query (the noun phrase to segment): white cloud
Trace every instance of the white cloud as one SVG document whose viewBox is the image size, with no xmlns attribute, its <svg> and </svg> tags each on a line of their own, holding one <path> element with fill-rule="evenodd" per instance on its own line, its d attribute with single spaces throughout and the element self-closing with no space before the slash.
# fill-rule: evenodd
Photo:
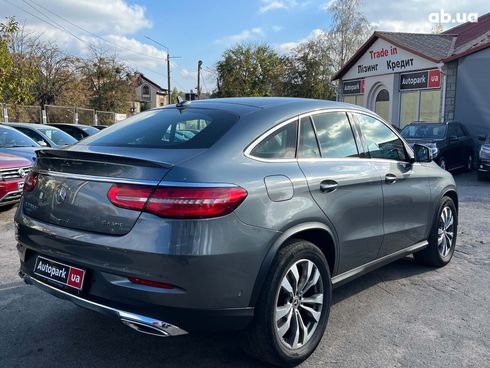
<svg viewBox="0 0 490 368">
<path fill-rule="evenodd" d="M 407 0 L 402 2 L 390 1 L 374 1 L 364 2 L 363 11 L 368 19 L 377 30 L 384 31 L 407 32 L 431 32 L 433 25 L 429 20 L 429 14 L 434 13 L 440 13 L 442 9 L 446 13 L 450 14 L 452 18 L 456 18 L 457 13 L 462 14 L 475 12 L 482 15 L 488 12 L 488 0 Z M 443 23 L 443 28 L 448 29 L 457 25 L 457 23 Z"/>
<path fill-rule="evenodd" d="M 272 28 L 273 32 L 277 32 L 281 31 L 284 27 L 282 26 L 276 25 L 274 25 L 270 28 Z"/>
<path fill-rule="evenodd" d="M 293 41 L 282 43 L 280 44 L 276 47 L 279 52 L 284 53 L 288 53 L 295 48 L 301 43 L 311 39 L 315 38 L 324 33 L 325 32 L 321 29 L 313 29 L 309 35 L 297 41 Z"/>
<path fill-rule="evenodd" d="M 298 4 L 296 0 L 263 0 L 261 1 L 262 5 L 258 11 L 259 14 L 263 14 L 273 10 L 284 9 L 288 9 L 297 5 Z"/>
<path fill-rule="evenodd" d="M 260 27 L 256 27 L 254 28 L 245 30 L 237 34 L 232 35 L 221 38 L 214 41 L 215 43 L 232 44 L 239 43 L 244 41 L 251 40 L 264 35 L 264 31 Z"/>
</svg>

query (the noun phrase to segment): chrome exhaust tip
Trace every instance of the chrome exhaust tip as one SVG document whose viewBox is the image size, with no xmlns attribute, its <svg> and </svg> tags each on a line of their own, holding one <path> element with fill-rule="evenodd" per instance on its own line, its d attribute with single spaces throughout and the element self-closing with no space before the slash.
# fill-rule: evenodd
<svg viewBox="0 0 490 368">
<path fill-rule="evenodd" d="M 127 312 L 119 311 L 120 320 L 122 323 L 138 332 L 154 336 L 162 337 L 177 336 L 187 334 L 187 331 L 180 328 L 169 323 L 158 320 L 152 318 L 131 313 Z"/>
</svg>

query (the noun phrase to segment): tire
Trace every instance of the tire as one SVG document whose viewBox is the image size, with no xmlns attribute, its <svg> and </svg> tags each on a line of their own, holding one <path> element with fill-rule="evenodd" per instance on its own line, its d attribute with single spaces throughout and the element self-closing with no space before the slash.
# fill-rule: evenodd
<svg viewBox="0 0 490 368">
<path fill-rule="evenodd" d="M 448 264 L 452 258 L 456 245 L 458 218 L 456 207 L 452 199 L 448 197 L 443 197 L 436 216 L 428 241 L 429 245 L 421 251 L 414 253 L 414 257 L 417 262 L 434 267 L 442 267 Z"/>
<path fill-rule="evenodd" d="M 328 263 L 320 249 L 310 242 L 294 239 L 287 242 L 279 251 L 274 260 L 255 309 L 255 316 L 252 324 L 245 333 L 243 347 L 247 353 L 258 359 L 277 366 L 291 367 L 301 363 L 308 358 L 320 342 L 326 327 L 330 310 L 332 288 Z M 295 287 L 294 268 L 299 276 L 299 287 Z M 306 325 L 306 332 L 294 327 Z M 276 321 L 276 314 L 282 315 Z M 315 312 L 306 311 L 305 307 Z M 306 292 L 302 296 L 301 290 Z"/>
<path fill-rule="evenodd" d="M 468 172 L 472 171 L 473 167 L 473 155 L 469 154 L 467 158 L 467 160 L 464 171 L 467 172 Z"/>
<path fill-rule="evenodd" d="M 440 159 L 439 157 L 437 164 L 438 162 L 438 164 L 442 169 L 447 171 L 447 162 L 445 158 L 446 157 L 441 157 Z"/>
</svg>

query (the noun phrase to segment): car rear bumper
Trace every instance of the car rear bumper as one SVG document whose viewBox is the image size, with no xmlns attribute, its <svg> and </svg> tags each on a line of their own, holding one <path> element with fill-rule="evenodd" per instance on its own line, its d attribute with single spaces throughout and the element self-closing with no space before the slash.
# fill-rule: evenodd
<svg viewBox="0 0 490 368">
<path fill-rule="evenodd" d="M 143 316 L 167 323 L 186 331 L 234 330 L 245 328 L 253 318 L 253 307 L 251 298 L 258 272 L 272 239 L 276 236 L 276 232 L 243 224 L 233 215 L 204 221 L 199 225 L 188 223 L 185 231 L 180 231 L 184 221 L 177 220 L 168 228 L 170 222 L 148 214 L 143 214 L 131 232 L 123 236 L 100 235 L 83 232 L 41 222 L 26 216 L 23 212 L 21 203 L 16 215 L 16 234 L 22 274 L 39 287 L 39 282 L 50 287 L 42 289 L 80 304 L 82 300 L 91 305 L 101 305 L 107 308 Z M 37 256 L 86 270 L 83 289 L 79 291 L 33 274 Z M 135 277 L 175 285 L 172 290 L 131 283 L 128 277 Z M 155 232 L 163 230 L 175 233 L 175 237 L 156 236 Z M 155 227 L 152 221 L 160 222 L 160 230 Z M 174 238 L 175 244 L 167 244 Z"/>
</svg>

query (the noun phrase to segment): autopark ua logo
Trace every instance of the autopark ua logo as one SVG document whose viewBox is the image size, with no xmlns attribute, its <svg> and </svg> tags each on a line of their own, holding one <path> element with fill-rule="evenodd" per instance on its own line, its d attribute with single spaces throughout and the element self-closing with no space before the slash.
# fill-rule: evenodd
<svg viewBox="0 0 490 368">
<path fill-rule="evenodd" d="M 436 24 L 464 23 L 468 22 L 473 23 L 478 23 L 478 13 L 474 12 L 469 13 L 463 12 L 457 12 L 454 14 L 447 12 L 443 9 L 438 12 L 433 12 L 428 15 L 429 22 Z"/>
</svg>

